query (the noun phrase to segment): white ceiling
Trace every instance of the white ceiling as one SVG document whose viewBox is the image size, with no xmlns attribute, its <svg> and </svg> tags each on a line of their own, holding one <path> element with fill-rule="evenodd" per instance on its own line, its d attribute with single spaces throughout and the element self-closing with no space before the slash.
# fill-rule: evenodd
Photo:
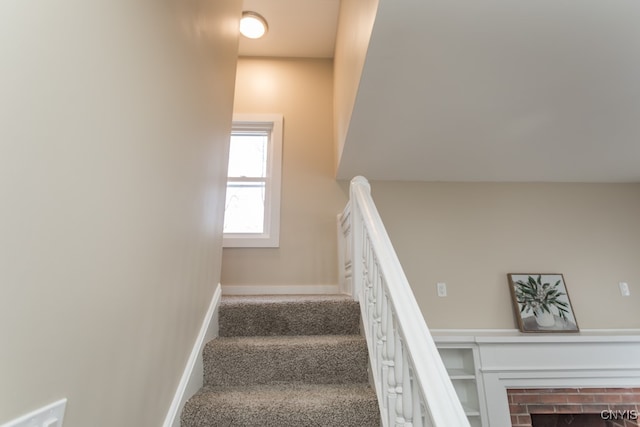
<svg viewBox="0 0 640 427">
<path fill-rule="evenodd" d="M 333 58 L 334 52 L 337 23 L 340 0 L 244 0 L 243 10 L 257 12 L 268 21 L 269 31 L 262 39 L 252 40 L 244 37 L 240 37 L 239 56 L 299 57 L 322 58 Z"/>
<path fill-rule="evenodd" d="M 348 178 L 360 173 L 372 179 L 458 181 L 640 182 L 640 3 L 636 0 L 520 0 L 431 0 L 381 0 L 339 170 L 339 178 Z"/>
</svg>

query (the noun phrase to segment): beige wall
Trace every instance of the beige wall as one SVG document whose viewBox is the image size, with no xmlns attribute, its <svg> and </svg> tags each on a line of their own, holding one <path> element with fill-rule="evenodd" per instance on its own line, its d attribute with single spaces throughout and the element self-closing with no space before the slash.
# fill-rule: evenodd
<svg viewBox="0 0 640 427">
<path fill-rule="evenodd" d="M 334 132 L 336 156 L 336 166 L 339 162 L 342 154 L 355 101 L 374 23 L 378 7 L 378 0 L 341 0 L 335 52 L 335 64 L 334 68 L 335 76 L 334 97 Z"/>
<path fill-rule="evenodd" d="M 161 426 L 219 277 L 221 250 L 221 222 L 238 37 L 236 29 L 242 2 L 137 2 L 114 0 L 64 0 L 54 1 L 0 1 L 0 264 L 0 424 L 59 398 L 69 398 L 64 427 Z"/>
<path fill-rule="evenodd" d="M 430 328 L 517 328 L 507 283 L 506 273 L 531 272 L 563 273 L 580 328 L 640 328 L 640 184 L 521 184 L 383 182 L 372 182 L 372 194 Z M 436 297 L 436 282 L 447 282 L 449 297 L 443 298 Z M 630 283 L 632 296 L 621 297 L 618 287 L 619 280 Z"/>
<path fill-rule="evenodd" d="M 332 61 L 316 59 L 271 59 L 241 58 L 238 63 L 234 113 L 282 113 L 284 117 L 283 158 L 280 247 L 254 249 L 224 248 L 222 278 L 222 285 L 314 285 L 337 284 L 336 214 L 345 206 L 346 199 L 334 178 L 332 126 Z"/>
</svg>

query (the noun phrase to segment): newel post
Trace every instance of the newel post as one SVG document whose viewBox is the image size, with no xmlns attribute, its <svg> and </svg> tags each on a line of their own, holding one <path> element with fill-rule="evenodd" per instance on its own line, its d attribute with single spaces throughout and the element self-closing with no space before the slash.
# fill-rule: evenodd
<svg viewBox="0 0 640 427">
<path fill-rule="evenodd" d="M 364 246 L 364 238 L 365 234 L 363 217 L 360 199 L 365 195 L 370 197 L 371 191 L 370 185 L 366 178 L 360 176 L 356 176 L 351 180 L 350 189 L 351 217 L 352 259 L 352 279 L 353 295 L 354 299 L 360 301 L 360 297 L 363 285 L 364 276 L 363 278 Z"/>
</svg>

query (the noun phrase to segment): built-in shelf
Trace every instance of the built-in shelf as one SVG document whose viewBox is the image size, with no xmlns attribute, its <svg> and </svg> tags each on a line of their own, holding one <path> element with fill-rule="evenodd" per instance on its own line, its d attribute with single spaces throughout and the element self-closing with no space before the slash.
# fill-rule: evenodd
<svg viewBox="0 0 640 427">
<path fill-rule="evenodd" d="M 452 380 L 457 379 L 461 380 L 468 379 L 475 379 L 475 375 L 469 373 L 462 369 L 451 369 L 447 371 L 449 375 L 449 376 Z"/>
<path fill-rule="evenodd" d="M 438 349 L 448 374 L 455 390 L 472 427 L 483 427 L 483 413 L 481 409 L 484 397 L 477 374 L 478 370 L 477 351 L 473 344 L 466 345 L 457 343 L 437 343 Z"/>
<path fill-rule="evenodd" d="M 507 390 L 513 388 L 640 388 L 640 329 L 604 330 L 583 330 L 577 334 L 553 333 L 525 334 L 515 330 L 470 330 L 431 330 L 445 366 L 472 427 L 507 426 L 511 421 Z"/>
<path fill-rule="evenodd" d="M 478 416 L 472 415 L 467 415 L 469 420 L 470 426 L 473 427 L 483 427 L 482 420 L 478 414 Z"/>
<path fill-rule="evenodd" d="M 474 380 L 476 379 L 476 375 L 462 371 L 446 370 L 449 375 L 450 379 L 455 380 Z"/>
<path fill-rule="evenodd" d="M 477 409 L 470 408 L 463 406 L 464 412 L 465 410 L 465 415 L 467 415 L 467 417 L 479 417 L 480 415 L 480 411 Z"/>
</svg>

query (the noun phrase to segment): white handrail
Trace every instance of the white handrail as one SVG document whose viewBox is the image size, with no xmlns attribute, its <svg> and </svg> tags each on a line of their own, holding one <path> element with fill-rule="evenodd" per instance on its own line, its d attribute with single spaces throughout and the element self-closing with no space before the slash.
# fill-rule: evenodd
<svg viewBox="0 0 640 427">
<path fill-rule="evenodd" d="M 349 204 L 339 218 L 344 241 L 341 245 L 342 269 L 341 278 L 343 289 L 352 295 L 360 304 L 374 380 L 384 427 L 469 427 L 469 423 L 424 319 L 371 196 L 371 187 L 364 177 L 358 176 L 351 181 Z"/>
</svg>

